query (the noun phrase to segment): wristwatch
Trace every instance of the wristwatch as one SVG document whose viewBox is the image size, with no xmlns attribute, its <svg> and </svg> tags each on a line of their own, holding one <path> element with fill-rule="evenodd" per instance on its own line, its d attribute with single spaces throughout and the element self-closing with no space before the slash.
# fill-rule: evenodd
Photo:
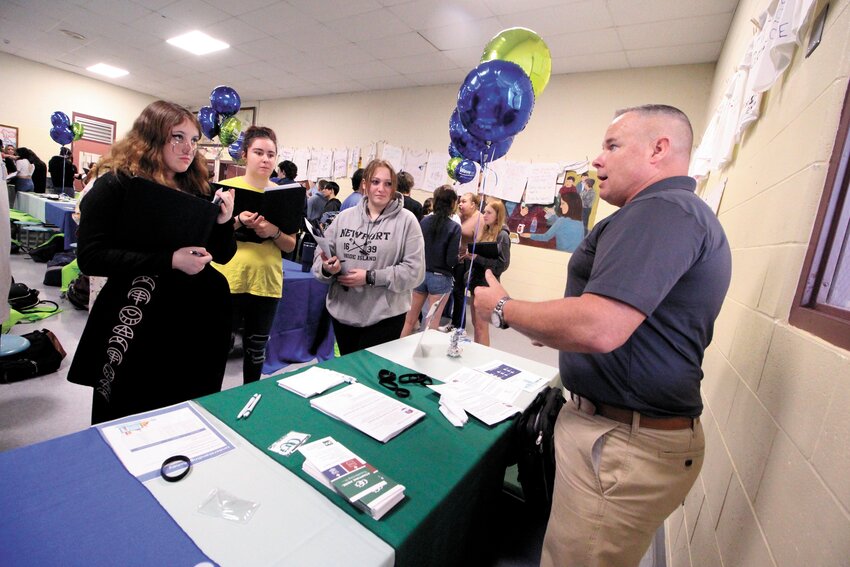
<svg viewBox="0 0 850 567">
<path fill-rule="evenodd" d="M 511 298 L 509 296 L 505 296 L 497 302 L 491 316 L 491 323 L 495 326 L 501 329 L 507 329 L 509 326 L 505 319 L 503 310 L 504 306 Z"/>
</svg>

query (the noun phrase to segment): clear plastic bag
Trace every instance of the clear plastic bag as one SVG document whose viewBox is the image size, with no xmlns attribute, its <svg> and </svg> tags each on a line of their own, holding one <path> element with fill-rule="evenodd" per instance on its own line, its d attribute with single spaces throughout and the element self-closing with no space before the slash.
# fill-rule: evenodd
<svg viewBox="0 0 850 567">
<path fill-rule="evenodd" d="M 241 499 L 222 489 L 213 489 L 208 496 L 197 509 L 202 514 L 242 523 L 247 523 L 251 518 L 258 507 L 259 503 Z"/>
</svg>

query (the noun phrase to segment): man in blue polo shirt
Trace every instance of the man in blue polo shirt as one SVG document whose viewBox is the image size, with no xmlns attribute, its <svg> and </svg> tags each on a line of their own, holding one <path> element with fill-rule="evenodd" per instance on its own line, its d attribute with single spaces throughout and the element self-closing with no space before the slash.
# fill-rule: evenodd
<svg viewBox="0 0 850 567">
<path fill-rule="evenodd" d="M 700 395 L 701 363 L 731 278 L 731 255 L 723 229 L 709 207 L 694 193 L 696 182 L 687 175 L 693 136 L 688 118 L 678 109 L 663 105 L 646 105 L 618 111 L 605 136 L 602 153 L 593 161 L 598 173 L 600 197 L 621 209 L 597 223 L 569 260 L 565 298 L 541 303 L 511 300 L 499 282 L 488 273 L 489 288 L 476 288 L 476 309 L 501 327 L 511 326 L 538 342 L 560 350 L 560 376 L 571 397 L 560 412 L 555 428 L 556 476 L 552 506 L 541 561 L 542 566 L 637 565 L 664 519 L 682 502 L 699 474 L 704 456 L 704 435 L 699 419 L 703 407 Z"/>
</svg>

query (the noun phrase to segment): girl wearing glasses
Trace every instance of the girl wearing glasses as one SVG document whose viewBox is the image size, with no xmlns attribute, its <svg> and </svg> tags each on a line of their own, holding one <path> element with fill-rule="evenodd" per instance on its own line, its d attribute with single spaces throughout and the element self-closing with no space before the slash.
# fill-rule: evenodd
<svg viewBox="0 0 850 567">
<path fill-rule="evenodd" d="M 227 278 L 232 296 L 233 312 L 231 345 L 238 330 L 242 328 L 243 352 L 243 383 L 255 382 L 260 379 L 270 331 L 283 290 L 283 277 L 281 251 L 290 252 L 295 249 L 296 234 L 285 234 L 277 227 L 256 212 L 242 211 L 234 219 L 238 248 L 236 255 L 227 265 L 215 265 Z M 276 185 L 270 180 L 277 158 L 277 145 L 275 132 L 268 127 L 251 126 L 245 132 L 242 152 L 246 165 L 246 175 L 222 181 L 222 185 L 263 193 L 266 187 Z"/>
<path fill-rule="evenodd" d="M 222 199 L 218 205 L 211 204 L 205 159 L 195 153 L 201 129 L 193 114 L 176 104 L 158 100 L 144 109 L 125 138 L 116 143 L 95 167 L 100 176 L 81 203 L 78 251 L 78 266 L 87 275 L 109 277 L 92 308 L 68 374 L 69 381 L 93 387 L 92 424 L 210 394 L 221 389 L 230 334 L 230 295 L 226 279 L 209 265 L 210 261 L 226 262 L 236 253 L 232 222 L 233 198 L 228 191 L 215 193 Z"/>
<path fill-rule="evenodd" d="M 403 208 L 403 197 L 397 190 L 397 176 L 389 162 L 374 159 L 365 170 L 363 180 L 366 190 L 364 197 L 356 206 L 340 212 L 324 233 L 333 248 L 330 259 L 321 253 L 314 257 L 313 273 L 321 281 L 331 283 L 326 300 L 340 353 L 346 354 L 399 338 L 411 303 L 411 291 L 423 281 L 425 271 L 424 242 L 421 228 L 413 213 Z"/>
</svg>

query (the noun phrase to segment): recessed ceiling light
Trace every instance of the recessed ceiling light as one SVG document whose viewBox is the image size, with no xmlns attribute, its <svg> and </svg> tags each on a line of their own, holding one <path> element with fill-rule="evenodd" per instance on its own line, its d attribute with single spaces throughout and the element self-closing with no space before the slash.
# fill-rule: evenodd
<svg viewBox="0 0 850 567">
<path fill-rule="evenodd" d="M 213 38 L 200 31 L 196 30 L 167 40 L 168 43 L 197 55 L 202 55 L 229 48 L 229 44 Z"/>
<path fill-rule="evenodd" d="M 115 78 L 123 76 L 130 73 L 126 70 L 118 68 L 102 63 L 97 64 L 87 68 L 88 71 L 106 76 L 111 78 Z"/>
</svg>

